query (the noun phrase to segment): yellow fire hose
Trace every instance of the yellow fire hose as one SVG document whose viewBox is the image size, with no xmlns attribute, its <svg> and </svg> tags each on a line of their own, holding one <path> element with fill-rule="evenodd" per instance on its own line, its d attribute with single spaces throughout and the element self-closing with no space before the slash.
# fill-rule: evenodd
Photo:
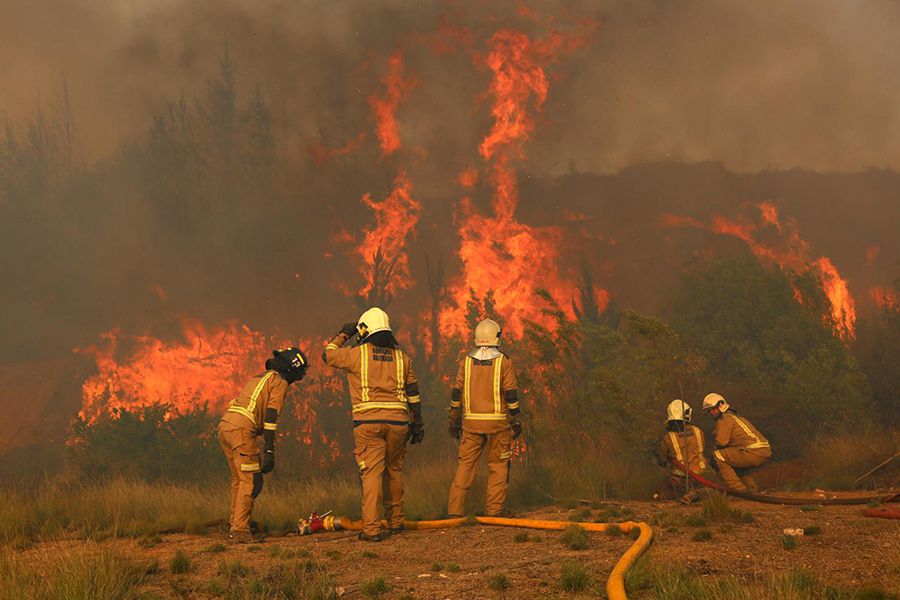
<svg viewBox="0 0 900 600">
<path fill-rule="evenodd" d="M 605 532 L 614 526 L 626 534 L 637 528 L 641 534 L 620 559 L 615 566 L 607 581 L 606 589 L 609 600 L 627 600 L 624 579 L 628 571 L 639 557 L 650 545 L 653 539 L 652 527 L 643 522 L 601 523 L 567 522 L 544 520 L 522 519 L 491 517 L 475 517 L 475 522 L 483 525 L 515 527 L 548 530 L 562 530 L 571 525 L 577 525 L 590 532 Z M 362 522 L 352 520 L 347 517 L 336 517 L 311 515 L 310 520 L 301 520 L 300 525 L 301 534 L 321 530 L 339 530 L 358 531 L 362 529 Z M 423 521 L 404 521 L 404 528 L 410 530 L 444 529 L 458 527 L 470 522 L 467 517 L 450 519 Z M 310 529 L 311 522 L 316 522 L 316 526 Z"/>
</svg>

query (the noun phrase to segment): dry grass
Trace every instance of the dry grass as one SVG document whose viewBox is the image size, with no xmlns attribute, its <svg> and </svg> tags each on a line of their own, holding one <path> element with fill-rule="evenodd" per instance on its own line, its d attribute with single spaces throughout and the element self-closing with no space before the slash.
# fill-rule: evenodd
<svg viewBox="0 0 900 600">
<path fill-rule="evenodd" d="M 26 598 L 32 600 L 83 600 L 89 598 L 102 598 L 108 600 L 121 600 L 133 598 L 137 589 L 154 570 L 158 570 L 158 565 L 141 565 L 111 549 L 103 549 L 90 545 L 77 548 L 46 549 L 40 552 L 37 561 L 32 556 L 27 561 L 9 551 L 0 551 L 0 595 L 5 598 Z"/>
<path fill-rule="evenodd" d="M 732 577 L 702 577 L 687 570 L 673 568 L 669 565 L 656 564 L 641 560 L 631 571 L 626 580 L 626 586 L 629 592 L 641 593 L 641 597 L 651 597 L 657 600 L 681 600 L 688 598 L 695 600 L 756 600 L 760 598 L 775 598 L 782 600 L 885 600 L 897 599 L 896 595 L 880 589 L 868 588 L 853 591 L 829 586 L 823 583 L 814 575 L 804 571 L 797 570 L 786 573 L 764 573 L 749 581 Z"/>
<path fill-rule="evenodd" d="M 883 429 L 871 429 L 862 431 L 841 430 L 818 436 L 809 446 L 804 454 L 804 458 L 809 466 L 806 487 L 819 487 L 827 489 L 854 489 L 856 479 L 900 450 L 900 432 L 892 431 L 888 436 Z M 895 462 L 859 483 L 869 487 L 888 484 L 896 478 L 900 464 Z"/>
</svg>

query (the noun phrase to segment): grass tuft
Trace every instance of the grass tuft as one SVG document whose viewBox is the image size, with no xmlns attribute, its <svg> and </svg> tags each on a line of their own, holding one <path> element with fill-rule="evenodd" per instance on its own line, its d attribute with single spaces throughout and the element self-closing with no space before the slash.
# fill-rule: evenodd
<svg viewBox="0 0 900 600">
<path fill-rule="evenodd" d="M 577 563 L 567 562 L 561 566 L 558 585 L 561 590 L 572 593 L 576 593 L 584 591 L 591 585 L 590 577 L 586 569 Z"/>
<path fill-rule="evenodd" d="M 713 536 L 712 532 L 708 529 L 703 529 L 696 532 L 692 537 L 692 541 L 697 542 L 707 542 L 713 540 Z"/>
<path fill-rule="evenodd" d="M 371 597 L 378 597 L 388 592 L 389 588 L 384 578 L 380 577 L 370 579 L 363 582 L 360 588 L 361 592 L 366 596 Z"/>
<path fill-rule="evenodd" d="M 182 550 L 178 550 L 169 562 L 170 572 L 173 574 L 183 574 L 189 572 L 191 568 L 191 560 Z"/>
<path fill-rule="evenodd" d="M 491 577 L 488 584 L 489 587 L 494 590 L 501 591 L 507 590 L 512 586 L 507 576 L 503 574 L 496 574 Z"/>
<path fill-rule="evenodd" d="M 782 547 L 786 550 L 792 550 L 796 548 L 798 544 L 797 540 L 794 536 L 784 535 L 781 540 Z"/>
<path fill-rule="evenodd" d="M 588 546 L 588 535 L 585 529 L 578 525 L 572 524 L 565 528 L 559 538 L 560 542 L 571 550 L 585 550 Z"/>
<path fill-rule="evenodd" d="M 518 543 L 522 543 L 529 542 L 530 538 L 528 533 L 524 531 L 516 533 L 514 537 L 514 542 Z"/>
</svg>

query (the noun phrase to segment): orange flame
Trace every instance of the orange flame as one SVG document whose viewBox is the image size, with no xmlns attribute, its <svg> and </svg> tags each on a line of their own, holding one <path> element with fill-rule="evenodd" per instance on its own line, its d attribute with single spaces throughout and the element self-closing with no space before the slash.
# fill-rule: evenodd
<svg viewBox="0 0 900 600">
<path fill-rule="evenodd" d="M 264 363 L 273 348 L 291 345 L 285 341 L 278 343 L 273 338 L 232 321 L 221 328 L 206 328 L 196 320 L 184 319 L 182 323 L 182 340 L 167 342 L 149 335 L 124 337 L 118 328 L 102 335 L 103 344 L 77 350 L 94 358 L 98 373 L 83 382 L 81 418 L 91 424 L 101 417 L 114 416 L 121 410 L 132 411 L 158 404 L 170 405 L 170 417 L 175 417 L 206 405 L 212 415 L 222 414 L 249 377 L 264 370 Z M 298 440 L 309 448 L 321 442 L 321 460 L 334 459 L 338 453 L 337 443 L 320 430 L 312 391 L 321 396 L 330 391 L 338 398 L 341 384 L 337 378 L 320 373 L 315 360 L 303 384 L 303 393 L 297 393 L 293 386 L 288 390 L 291 396 Z M 322 341 L 299 343 L 307 353 L 322 346 Z"/>
<path fill-rule="evenodd" d="M 535 129 L 532 111 L 541 111 L 549 89 L 549 82 L 543 65 L 555 59 L 558 48 L 574 45 L 563 36 L 555 34 L 547 41 L 534 41 L 521 32 L 503 30 L 494 34 L 489 41 L 490 50 L 481 62 L 493 73 L 487 95 L 493 98 L 491 110 L 494 125 L 479 146 L 479 154 L 489 163 L 490 183 L 493 189 L 492 216 L 477 213 L 468 198 L 463 198 L 458 212 L 460 244 L 458 253 L 463 265 L 463 275 L 451 291 L 456 306 L 441 313 L 442 331 L 466 335 L 465 307 L 471 290 L 482 296 L 492 289 L 497 312 L 505 318 L 504 330 L 513 336 L 521 336 L 526 318 L 552 327 L 552 322 L 534 307 L 536 288 L 546 289 L 569 316 L 574 316 L 568 300 L 574 295 L 559 273 L 558 254 L 562 233 L 558 228 L 528 226 L 514 217 L 519 198 L 512 160 L 521 156 L 523 144 Z M 464 185 L 472 181 L 465 171 L 459 182 Z"/>
<path fill-rule="evenodd" d="M 855 330 L 856 313 L 855 304 L 847 284 L 829 258 L 823 257 L 813 260 L 809 259 L 809 244 L 801 238 L 795 221 L 781 222 L 777 207 L 770 203 L 761 203 L 756 206 L 760 213 L 761 224 L 745 218 L 734 220 L 719 216 L 715 216 L 711 225 L 705 225 L 692 218 L 666 214 L 661 218 L 662 225 L 670 227 L 697 227 L 717 233 L 736 237 L 746 242 L 755 256 L 798 271 L 810 268 L 817 272 L 830 305 L 830 312 L 837 332 L 843 337 L 852 338 Z M 772 241 L 760 242 L 759 233 L 769 233 L 774 230 L 779 236 Z M 796 291 L 795 296 L 802 302 L 802 296 Z"/>
<path fill-rule="evenodd" d="M 387 71 L 381 78 L 381 82 L 387 87 L 384 97 L 372 96 L 368 99 L 376 125 L 376 130 L 383 156 L 388 156 L 399 150 L 402 146 L 396 119 L 396 112 L 401 102 L 407 98 L 411 90 L 417 85 L 417 81 L 413 78 L 404 79 L 404 66 L 402 53 L 398 51 L 389 57 Z"/>
<path fill-rule="evenodd" d="M 331 159 L 335 157 L 347 156 L 362 144 L 366 136 L 365 132 L 362 132 L 343 146 L 335 148 L 325 146 L 322 142 L 317 142 L 309 146 L 308 151 L 313 161 L 316 166 L 322 166 Z"/>
<path fill-rule="evenodd" d="M 104 414 L 108 414 L 120 409 L 134 409 L 161 403 L 172 405 L 176 411 L 183 412 L 207 403 L 212 411 L 222 411 L 252 372 L 261 370 L 270 348 L 267 337 L 233 321 L 218 330 L 209 330 L 197 321 L 185 320 L 183 324 L 183 342 L 165 342 L 151 336 L 134 336 L 123 344 L 121 330 L 115 329 L 103 335 L 104 345 L 90 347 L 79 351 L 93 356 L 99 372 L 84 382 L 82 387 L 83 403 L 80 416 L 89 422 Z M 131 355 L 120 364 L 117 357 L 127 344 Z"/>
<path fill-rule="evenodd" d="M 390 289 L 407 288 L 411 285 L 408 264 L 408 257 L 405 251 L 406 240 L 414 231 L 419 219 L 421 204 L 411 197 L 412 185 L 405 172 L 401 170 L 394 182 L 393 189 L 385 200 L 378 202 L 373 200 L 369 194 L 362 196 L 362 202 L 374 212 L 375 226 L 364 230 L 365 234 L 363 242 L 357 249 L 365 264 L 364 272 L 368 282 L 361 292 L 364 296 L 368 292 L 373 283 L 372 271 L 376 254 L 380 252 L 386 260 L 393 265 L 393 276 L 388 283 Z"/>
</svg>

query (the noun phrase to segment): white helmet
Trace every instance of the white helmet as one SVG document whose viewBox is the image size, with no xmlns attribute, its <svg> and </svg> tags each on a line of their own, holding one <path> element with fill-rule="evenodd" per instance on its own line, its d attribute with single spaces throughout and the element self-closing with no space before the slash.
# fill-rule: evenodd
<svg viewBox="0 0 900 600">
<path fill-rule="evenodd" d="M 718 407 L 721 412 L 725 412 L 730 408 L 724 397 L 717 393 L 709 393 L 704 397 L 702 407 L 704 411 L 708 411 Z"/>
<path fill-rule="evenodd" d="M 500 341 L 501 329 L 498 323 L 490 319 L 486 319 L 477 324 L 475 331 L 475 345 L 478 347 L 496 347 L 500 345 Z"/>
<path fill-rule="evenodd" d="M 679 420 L 687 422 L 691 421 L 692 410 L 689 405 L 679 398 L 669 403 L 667 410 L 667 421 Z"/>
<path fill-rule="evenodd" d="M 377 307 L 373 307 L 364 312 L 360 317 L 357 324 L 357 328 L 361 338 L 382 331 L 391 331 L 389 318 L 386 312 Z"/>
</svg>

